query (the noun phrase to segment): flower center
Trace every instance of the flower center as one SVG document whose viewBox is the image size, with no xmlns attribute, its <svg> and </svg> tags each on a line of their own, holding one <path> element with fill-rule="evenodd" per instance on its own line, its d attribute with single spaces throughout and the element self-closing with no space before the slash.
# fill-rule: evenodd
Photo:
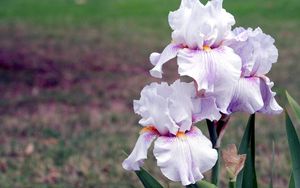
<svg viewBox="0 0 300 188">
<path fill-rule="evenodd" d="M 151 125 L 149 126 L 143 127 L 140 132 L 140 134 L 142 134 L 148 132 L 158 133 L 157 129 L 153 126 Z"/>
<path fill-rule="evenodd" d="M 176 137 L 182 138 L 186 136 L 185 134 L 186 133 L 182 131 L 178 131 L 176 135 Z"/>
<path fill-rule="evenodd" d="M 156 126 L 150 125 L 148 126 L 146 126 L 141 129 L 140 134 L 149 133 L 153 133 L 159 135 L 157 136 L 162 136 L 155 127 Z M 185 138 L 186 136 L 185 132 L 183 131 L 179 131 L 175 134 L 177 135 L 171 135 L 170 133 L 165 136 L 171 137 L 174 137 L 175 136 L 179 138 Z"/>
<path fill-rule="evenodd" d="M 203 50 L 207 52 L 210 51 L 211 51 L 211 47 L 207 45 L 204 45 L 203 48 Z"/>
</svg>

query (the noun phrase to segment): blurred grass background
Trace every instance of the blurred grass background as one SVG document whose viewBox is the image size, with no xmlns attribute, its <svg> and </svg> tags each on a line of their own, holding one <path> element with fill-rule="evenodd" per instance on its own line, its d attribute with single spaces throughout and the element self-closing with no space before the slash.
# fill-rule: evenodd
<svg viewBox="0 0 300 188">
<path fill-rule="evenodd" d="M 151 67 L 147 57 L 154 51 L 161 51 L 170 40 L 170 29 L 167 22 L 168 12 L 178 8 L 180 0 L 0 0 L 0 142 L 0 188 L 50 187 L 57 188 L 80 187 L 84 188 L 93 187 L 141 187 L 134 173 L 124 171 L 120 164 L 125 157 L 122 151 L 130 152 L 137 138 L 139 127 L 137 122 L 139 118 L 132 110 L 132 100 L 137 98 L 144 85 L 156 80 L 150 77 L 148 71 Z M 253 27 L 261 27 L 263 31 L 273 36 L 279 49 L 279 60 L 268 75 L 275 83 L 274 90 L 278 92 L 277 98 L 281 105 L 285 104 L 283 92 L 286 88 L 299 101 L 300 67 L 298 63 L 300 56 L 300 23 L 300 0 L 254 0 L 250 1 L 236 0 L 224 0 L 224 7 L 235 16 L 237 22 L 236 26 Z M 287 187 L 290 171 L 290 162 L 283 122 L 283 115 L 272 117 L 257 115 L 257 167 L 260 187 L 267 187 L 271 168 L 271 144 L 274 139 L 276 151 L 274 179 L 275 187 Z M 234 114 L 223 142 L 223 146 L 233 143 L 239 144 L 247 119 L 247 114 Z M 177 78 L 177 66 L 171 63 L 165 66 L 165 80 L 171 82 Z M 149 159 L 144 166 L 158 177 L 162 176 L 155 166 L 153 157 L 149 153 Z M 172 183 L 169 187 L 180 187 L 180 184 Z M 200 124 L 201 128 L 205 131 L 205 125 Z M 166 179 L 159 179 L 166 184 Z M 225 187 L 224 177 L 222 187 Z"/>
</svg>

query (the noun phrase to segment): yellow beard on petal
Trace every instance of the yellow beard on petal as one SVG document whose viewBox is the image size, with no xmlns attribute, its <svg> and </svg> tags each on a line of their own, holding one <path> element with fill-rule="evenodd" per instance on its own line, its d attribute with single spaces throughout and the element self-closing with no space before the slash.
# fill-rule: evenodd
<svg viewBox="0 0 300 188">
<path fill-rule="evenodd" d="M 156 126 L 150 125 L 148 126 L 146 126 L 141 129 L 140 134 L 149 133 L 153 133 L 159 135 L 160 135 L 160 134 L 156 128 L 154 127 Z M 176 133 L 176 137 L 179 138 L 186 138 L 186 135 L 184 131 L 179 131 Z"/>
<path fill-rule="evenodd" d="M 141 129 L 140 134 L 142 134 L 148 132 L 158 133 L 157 129 L 153 126 L 151 125 L 149 126 L 147 126 Z"/>
<path fill-rule="evenodd" d="M 203 50 L 207 52 L 211 51 L 211 50 L 210 46 L 204 45 L 203 48 Z"/>
<path fill-rule="evenodd" d="M 186 137 L 185 132 L 182 131 L 178 131 L 176 135 L 176 137 L 181 138 L 185 138 Z"/>
</svg>

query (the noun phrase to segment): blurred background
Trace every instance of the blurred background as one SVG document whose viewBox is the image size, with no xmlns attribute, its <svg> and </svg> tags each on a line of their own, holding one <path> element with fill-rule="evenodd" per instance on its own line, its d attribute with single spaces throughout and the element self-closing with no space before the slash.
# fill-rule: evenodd
<svg viewBox="0 0 300 188">
<path fill-rule="evenodd" d="M 122 151 L 129 153 L 134 145 L 140 128 L 138 124 L 139 117 L 132 112 L 132 99 L 139 99 L 139 93 L 144 85 L 157 80 L 150 77 L 148 70 L 152 67 L 148 59 L 150 53 L 154 51 L 160 52 L 171 39 L 167 18 L 168 12 L 179 8 L 180 0 L 0 0 L 0 177 L 0 188 L 42 188 L 46 187 L 61 188 L 84 188 L 101 187 L 105 188 L 124 187 L 142 187 L 134 173 L 124 171 L 120 165 L 125 156 Z M 261 27 L 263 31 L 275 37 L 279 53 L 279 60 L 268 75 L 275 83 L 273 90 L 277 91 L 279 103 L 284 106 L 284 90 L 286 89 L 300 102 L 300 66 L 298 61 L 300 57 L 300 0 L 294 0 L 224 0 L 224 7 L 236 17 L 236 26 L 253 27 Z M 271 171 L 272 141 L 275 142 L 275 170 L 274 175 L 275 187 L 286 187 L 290 174 L 290 162 L 284 126 L 284 114 L 274 117 L 257 115 L 256 150 L 257 173 L 261 187 L 267 187 Z M 223 146 L 233 143 L 239 144 L 248 118 L 246 114 L 233 114 L 223 142 Z M 176 63 L 170 63 L 165 66 L 164 80 L 171 82 L 177 78 Z M 144 166 L 163 182 L 167 182 L 161 175 L 151 154 L 149 154 L 149 159 Z M 169 187 L 180 187 L 180 184 L 172 183 Z M 205 133 L 206 128 L 205 124 L 200 124 L 201 128 Z"/>
</svg>

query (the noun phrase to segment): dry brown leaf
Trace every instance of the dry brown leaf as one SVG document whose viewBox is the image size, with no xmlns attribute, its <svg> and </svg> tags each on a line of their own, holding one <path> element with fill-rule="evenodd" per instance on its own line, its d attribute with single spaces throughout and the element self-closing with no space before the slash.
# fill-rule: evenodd
<svg viewBox="0 0 300 188">
<path fill-rule="evenodd" d="M 235 179 L 244 166 L 246 155 L 245 154 L 241 155 L 238 154 L 236 146 L 233 144 L 232 144 L 226 149 L 222 150 L 222 157 L 224 161 L 225 166 L 230 178 L 231 179 Z"/>
</svg>

